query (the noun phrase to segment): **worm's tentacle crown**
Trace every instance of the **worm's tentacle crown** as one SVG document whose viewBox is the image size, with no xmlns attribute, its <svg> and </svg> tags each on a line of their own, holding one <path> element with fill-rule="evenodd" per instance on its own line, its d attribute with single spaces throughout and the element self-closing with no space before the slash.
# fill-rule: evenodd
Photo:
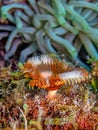
<svg viewBox="0 0 98 130">
<path fill-rule="evenodd" d="M 54 57 L 50 57 L 49 55 L 43 55 L 39 56 L 36 56 L 31 58 L 25 63 L 24 68 L 24 73 L 25 77 L 30 77 L 31 79 L 29 83 L 29 85 L 33 87 L 36 86 L 40 88 L 44 88 L 50 90 L 55 90 L 59 88 L 63 85 L 67 86 L 71 85 L 70 86 L 77 84 L 83 83 L 88 81 L 89 79 L 89 75 L 88 71 L 83 68 L 74 68 L 68 65 L 65 62 L 58 59 Z"/>
</svg>

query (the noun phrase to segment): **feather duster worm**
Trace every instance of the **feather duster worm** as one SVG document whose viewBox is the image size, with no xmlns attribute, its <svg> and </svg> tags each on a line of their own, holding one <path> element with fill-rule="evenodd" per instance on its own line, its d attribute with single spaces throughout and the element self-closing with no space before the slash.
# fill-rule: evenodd
<svg viewBox="0 0 98 130">
<path fill-rule="evenodd" d="M 42 88 L 46 89 L 51 90 L 51 91 L 56 90 L 63 85 L 72 85 L 81 83 L 85 82 L 89 78 L 89 74 L 88 73 L 85 69 L 81 68 L 75 68 L 68 66 L 65 62 L 58 59 L 54 57 L 51 57 L 47 55 L 43 55 L 41 56 L 36 56 L 31 58 L 25 63 L 24 68 L 24 76 L 26 77 L 30 77 L 31 79 L 29 83 L 29 85 L 33 87 L 36 86 L 40 88 Z"/>
</svg>

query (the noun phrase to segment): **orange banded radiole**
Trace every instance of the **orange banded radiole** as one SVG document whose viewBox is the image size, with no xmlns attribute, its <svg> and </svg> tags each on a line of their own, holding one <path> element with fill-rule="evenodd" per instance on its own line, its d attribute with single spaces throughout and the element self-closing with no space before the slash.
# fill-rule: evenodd
<svg viewBox="0 0 98 130">
<path fill-rule="evenodd" d="M 67 86 L 71 86 L 77 84 L 83 83 L 88 81 L 89 77 L 89 74 L 85 69 L 81 68 L 77 68 L 71 71 L 59 74 L 60 79 L 65 82 L 63 83 Z"/>
</svg>

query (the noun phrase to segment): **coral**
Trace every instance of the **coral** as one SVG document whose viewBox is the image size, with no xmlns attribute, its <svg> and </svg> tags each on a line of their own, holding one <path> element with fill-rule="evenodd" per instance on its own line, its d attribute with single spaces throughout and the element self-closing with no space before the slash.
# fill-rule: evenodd
<svg viewBox="0 0 98 130">
<path fill-rule="evenodd" d="M 88 69 L 89 69 L 83 61 L 81 61 L 83 57 L 82 58 L 81 53 L 82 49 L 85 53 L 84 54 L 85 58 L 89 56 L 91 58 L 98 59 L 98 37 L 97 39 L 98 31 L 98 10 L 97 6 L 98 2 L 96 1 L 93 2 L 69 0 L 70 1 L 64 0 L 50 0 L 52 1 L 46 0 L 39 0 L 41 1 L 33 0 L 34 1 L 28 0 L 28 2 L 24 1 L 21 3 L 14 1 L 12 3 L 8 2 L 6 5 L 2 5 L 0 8 L 1 16 L 2 19 L 7 19 L 8 23 L 7 25 L 3 24 L 0 24 L 0 29 L 3 33 L 3 35 L 1 35 L 1 40 L 5 39 L 7 36 L 7 41 L 5 47 L 6 54 L 5 55 L 5 60 L 9 60 L 13 56 L 19 51 L 20 51 L 19 55 L 18 53 L 19 61 L 23 63 L 28 57 L 29 56 L 40 53 L 57 53 L 59 52 L 63 54 L 72 61 L 77 62 L 78 62 L 78 65 L 82 66 Z M 20 50 L 18 49 L 21 48 Z M 84 49 L 81 48 L 86 48 Z"/>
</svg>

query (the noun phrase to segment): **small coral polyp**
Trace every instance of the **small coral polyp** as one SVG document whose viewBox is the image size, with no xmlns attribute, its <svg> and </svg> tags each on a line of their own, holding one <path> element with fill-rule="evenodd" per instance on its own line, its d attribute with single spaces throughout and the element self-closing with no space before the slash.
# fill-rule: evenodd
<svg viewBox="0 0 98 130">
<path fill-rule="evenodd" d="M 89 77 L 89 75 L 88 71 L 82 68 L 74 68 L 70 66 L 68 66 L 65 62 L 60 60 L 55 57 L 51 57 L 48 55 L 43 55 L 39 56 L 36 56 L 31 58 L 25 63 L 24 68 L 24 76 L 27 77 L 31 78 L 30 83 L 29 81 L 29 86 L 33 86 L 31 87 L 38 86 L 36 87 L 47 89 L 51 91 L 59 89 L 62 85 L 69 86 L 71 86 L 75 84 L 80 84 L 87 81 Z"/>
</svg>

